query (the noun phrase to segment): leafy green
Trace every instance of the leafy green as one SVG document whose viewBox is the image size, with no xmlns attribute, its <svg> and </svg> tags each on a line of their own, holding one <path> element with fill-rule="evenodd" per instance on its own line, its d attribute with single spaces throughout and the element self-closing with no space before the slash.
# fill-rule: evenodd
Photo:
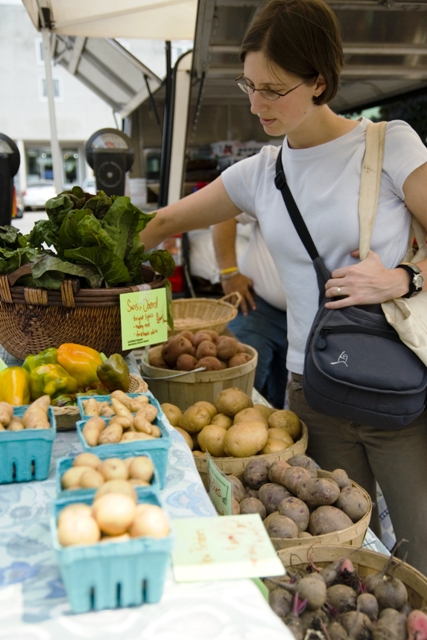
<svg viewBox="0 0 427 640">
<path fill-rule="evenodd" d="M 142 263 L 149 262 L 156 272 L 169 278 L 176 266 L 172 257 L 166 250 L 157 250 L 146 253 L 139 234 L 157 213 L 144 213 L 132 204 L 128 196 L 107 196 L 102 190 L 95 196 L 84 192 L 80 187 L 74 187 L 47 201 L 45 207 L 48 219 L 36 222 L 30 233 L 24 237 L 14 226 L 0 227 L 0 273 L 10 273 L 24 264 L 31 263 L 31 274 L 23 276 L 17 282 L 21 285 L 51 289 L 59 289 L 65 277 L 79 278 L 84 286 L 92 288 L 119 286 L 143 283 Z"/>
</svg>

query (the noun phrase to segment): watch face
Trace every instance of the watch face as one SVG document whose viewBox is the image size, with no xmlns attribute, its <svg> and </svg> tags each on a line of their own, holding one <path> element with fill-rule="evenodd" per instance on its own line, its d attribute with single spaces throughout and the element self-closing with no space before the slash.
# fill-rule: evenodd
<svg viewBox="0 0 427 640">
<path fill-rule="evenodd" d="M 416 289 L 420 289 L 423 287 L 424 281 L 422 274 L 415 274 L 413 278 L 413 283 Z"/>
</svg>

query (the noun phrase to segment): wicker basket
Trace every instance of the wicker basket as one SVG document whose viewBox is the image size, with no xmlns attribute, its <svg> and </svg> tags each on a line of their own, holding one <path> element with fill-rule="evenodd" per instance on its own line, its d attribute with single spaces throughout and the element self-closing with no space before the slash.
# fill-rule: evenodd
<svg viewBox="0 0 427 640">
<path fill-rule="evenodd" d="M 309 547 L 292 547 L 277 552 L 284 566 L 293 569 L 304 568 L 311 560 L 317 567 L 321 568 L 338 559 L 347 557 L 349 553 L 349 546 L 333 545 L 313 545 Z M 394 558 L 387 573 L 401 580 L 406 586 L 408 593 L 408 601 L 412 608 L 419 609 L 427 605 L 427 577 L 406 563 Z M 365 549 L 355 549 L 351 554 L 350 558 L 359 576 L 363 577 L 380 572 L 388 560 L 389 556 Z"/>
<path fill-rule="evenodd" d="M 34 289 L 15 285 L 15 281 L 32 270 L 28 264 L 8 275 L 0 277 L 0 343 L 10 354 L 23 361 L 28 354 L 37 353 L 50 347 L 59 347 L 62 343 L 70 342 L 89 346 L 109 356 L 113 353 L 123 353 L 122 348 L 120 310 L 120 294 L 141 290 L 140 285 L 120 288 L 81 289 L 79 280 L 64 280 L 59 291 L 49 291 L 45 289 Z M 146 283 L 141 287 L 153 289 L 163 287 L 165 279 L 149 267 L 141 266 Z"/>
<path fill-rule="evenodd" d="M 302 436 L 291 447 L 275 453 L 265 454 L 260 454 L 256 456 L 239 458 L 235 457 L 215 457 L 213 460 L 218 468 L 226 474 L 238 475 L 242 473 L 251 460 L 255 458 L 263 458 L 272 463 L 279 460 L 287 460 L 295 455 L 305 453 L 308 445 L 308 431 L 305 424 L 301 421 L 302 429 Z M 201 456 L 194 456 L 195 463 L 204 484 L 206 488 L 208 481 L 207 463 L 205 458 Z"/>
<path fill-rule="evenodd" d="M 174 330 L 171 335 L 187 330 L 194 332 L 204 329 L 208 329 L 216 331 L 220 334 L 225 329 L 228 323 L 236 317 L 238 308 L 241 301 L 241 295 L 237 292 L 226 295 L 221 299 L 195 298 L 173 300 L 173 306 Z M 232 303 L 227 300 L 234 300 Z"/>
<path fill-rule="evenodd" d="M 53 407 L 56 420 L 56 425 L 57 431 L 75 430 L 77 420 L 80 420 L 80 413 L 77 406 L 67 406 L 63 407 Z M 148 389 L 147 383 L 138 376 L 130 373 L 130 383 L 128 391 L 130 393 L 145 393 Z"/>
<path fill-rule="evenodd" d="M 309 546 L 314 544 L 331 545 L 336 544 L 354 546 L 356 547 L 362 544 L 369 526 L 372 510 L 372 502 L 368 493 L 359 485 L 352 481 L 352 485 L 360 490 L 367 500 L 369 507 L 367 513 L 358 521 L 347 528 L 339 531 L 307 538 L 270 538 L 275 549 L 278 550 L 299 546 Z M 321 478 L 330 477 L 330 472 L 319 470 L 317 476 Z"/>
</svg>

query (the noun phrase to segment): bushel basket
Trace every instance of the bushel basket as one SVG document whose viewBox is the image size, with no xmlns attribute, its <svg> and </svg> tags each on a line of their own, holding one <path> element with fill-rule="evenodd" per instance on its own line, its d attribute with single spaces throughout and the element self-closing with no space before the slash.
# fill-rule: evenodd
<svg viewBox="0 0 427 640">
<path fill-rule="evenodd" d="M 145 284 L 118 288 L 81 289 L 79 280 L 64 280 L 59 291 L 51 291 L 14 285 L 19 278 L 30 272 L 31 266 L 25 265 L 9 275 L 0 277 L 0 344 L 11 354 L 22 361 L 29 353 L 37 353 L 50 347 L 57 347 L 68 342 L 86 345 L 109 356 L 113 353 L 122 353 L 120 309 L 120 294 L 163 287 L 166 279 L 147 266 L 141 265 Z"/>
<path fill-rule="evenodd" d="M 241 299 L 241 295 L 237 292 L 233 292 L 220 299 L 199 298 L 179 299 L 173 301 L 174 334 L 186 330 L 194 332 L 204 329 L 214 330 L 220 333 L 225 329 L 228 323 L 236 317 Z M 227 300 L 233 300 L 232 303 Z"/>
</svg>

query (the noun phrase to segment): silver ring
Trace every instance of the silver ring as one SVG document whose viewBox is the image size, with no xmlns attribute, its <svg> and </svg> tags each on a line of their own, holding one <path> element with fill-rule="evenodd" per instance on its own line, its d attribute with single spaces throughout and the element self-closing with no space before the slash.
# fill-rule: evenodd
<svg viewBox="0 0 427 640">
<path fill-rule="evenodd" d="M 339 287 L 337 287 L 337 291 L 338 295 L 340 294 L 341 290 L 341 288 Z"/>
</svg>

